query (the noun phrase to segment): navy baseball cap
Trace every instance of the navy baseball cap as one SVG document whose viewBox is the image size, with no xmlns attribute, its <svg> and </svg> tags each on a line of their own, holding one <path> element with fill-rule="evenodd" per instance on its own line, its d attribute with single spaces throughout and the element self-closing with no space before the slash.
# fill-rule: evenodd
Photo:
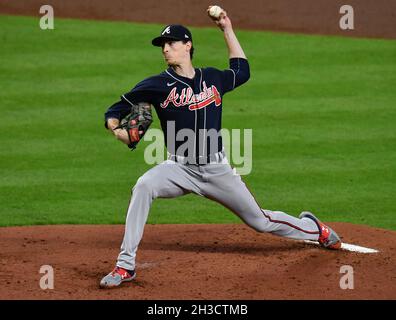
<svg viewBox="0 0 396 320">
<path fill-rule="evenodd" d="M 152 40 L 152 44 L 155 46 L 161 47 L 165 41 L 173 40 L 180 41 L 191 41 L 192 43 L 192 36 L 190 31 L 185 27 L 181 25 L 167 25 L 161 32 L 161 36 L 157 37 Z"/>
</svg>

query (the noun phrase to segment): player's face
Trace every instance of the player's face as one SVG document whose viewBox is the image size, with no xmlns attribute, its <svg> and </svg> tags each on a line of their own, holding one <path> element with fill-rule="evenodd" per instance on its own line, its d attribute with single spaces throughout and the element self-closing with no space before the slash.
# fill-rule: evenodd
<svg viewBox="0 0 396 320">
<path fill-rule="evenodd" d="M 190 56 L 189 52 L 191 48 L 191 43 L 189 42 L 185 43 L 182 41 L 166 41 L 162 46 L 162 52 L 166 63 L 171 66 L 172 65 L 178 65 L 182 63 L 186 60 L 190 60 Z"/>
</svg>

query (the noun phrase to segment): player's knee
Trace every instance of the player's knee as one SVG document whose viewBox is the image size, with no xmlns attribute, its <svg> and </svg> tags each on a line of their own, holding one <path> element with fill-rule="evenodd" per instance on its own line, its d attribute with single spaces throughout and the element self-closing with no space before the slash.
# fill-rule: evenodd
<svg viewBox="0 0 396 320">
<path fill-rule="evenodd" d="M 258 225 L 252 225 L 251 227 L 257 232 L 261 233 L 265 233 L 268 232 L 267 228 L 264 227 L 266 226 Z"/>
<path fill-rule="evenodd" d="M 142 192 L 147 194 L 151 194 L 153 193 L 155 184 L 153 183 L 152 179 L 148 178 L 149 177 L 141 176 L 137 181 L 134 187 L 133 188 L 133 192 Z"/>
<path fill-rule="evenodd" d="M 247 223 L 248 225 L 249 226 L 256 231 L 262 233 L 271 232 L 270 226 L 269 225 L 267 221 L 263 219 L 256 219 L 253 221 L 251 221 Z"/>
</svg>

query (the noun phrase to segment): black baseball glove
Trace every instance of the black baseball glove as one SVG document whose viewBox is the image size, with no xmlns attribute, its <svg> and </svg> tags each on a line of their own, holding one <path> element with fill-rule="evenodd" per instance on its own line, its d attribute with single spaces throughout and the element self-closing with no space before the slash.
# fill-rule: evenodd
<svg viewBox="0 0 396 320">
<path fill-rule="evenodd" d="M 136 105 L 134 103 L 131 108 L 131 112 L 124 118 L 121 121 L 120 125 L 113 129 L 123 129 L 128 132 L 129 142 L 128 147 L 132 150 L 134 150 L 139 142 L 146 132 L 153 121 L 151 111 L 151 106 L 146 103 L 140 103 Z"/>
</svg>

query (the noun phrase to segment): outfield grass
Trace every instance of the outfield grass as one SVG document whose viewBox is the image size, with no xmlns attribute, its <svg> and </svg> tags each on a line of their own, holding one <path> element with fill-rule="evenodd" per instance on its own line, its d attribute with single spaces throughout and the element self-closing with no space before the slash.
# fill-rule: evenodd
<svg viewBox="0 0 396 320">
<path fill-rule="evenodd" d="M 224 98 L 223 125 L 227 128 L 253 128 L 253 172 L 244 178 L 264 208 L 283 211 L 296 215 L 302 210 L 313 210 L 324 220 L 359 223 L 396 230 L 395 207 L 396 130 L 396 41 L 282 34 L 277 33 L 237 31 L 238 36 L 251 63 L 251 81 Z M 0 16 L 0 107 L 2 123 L 0 130 L 0 226 L 43 224 L 84 223 L 123 223 L 132 185 L 150 166 L 143 162 L 143 142 L 134 153 L 115 140 L 103 129 L 103 115 L 108 106 L 140 80 L 165 69 L 160 52 L 149 43 L 163 26 L 126 23 L 55 19 L 55 30 L 40 31 L 38 18 Z M 239 222 L 236 217 L 218 204 L 196 196 L 191 195 L 173 200 L 155 200 L 148 223 L 190 223 Z M 228 67 L 227 52 L 220 32 L 213 28 L 192 28 L 196 51 L 194 62 L 196 66 Z M 158 128 L 160 123 L 156 118 L 153 127 Z"/>
</svg>

